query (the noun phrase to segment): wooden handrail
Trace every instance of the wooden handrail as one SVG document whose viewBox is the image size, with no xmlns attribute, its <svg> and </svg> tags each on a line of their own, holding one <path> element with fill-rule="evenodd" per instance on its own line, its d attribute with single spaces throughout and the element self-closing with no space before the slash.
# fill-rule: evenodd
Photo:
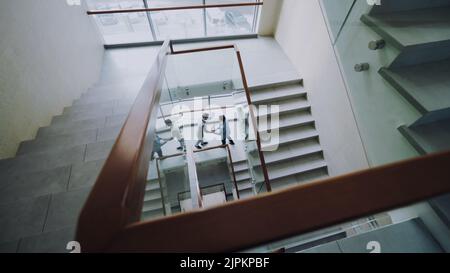
<svg viewBox="0 0 450 273">
<path fill-rule="evenodd" d="M 155 126 L 156 120 L 150 118 L 156 116 L 157 106 L 161 94 L 162 78 L 166 65 L 169 52 L 169 41 L 166 41 L 161 48 L 156 60 L 133 104 L 128 116 L 89 196 L 83 208 L 79 217 L 76 237 L 86 250 L 102 249 L 116 233 L 122 230 L 126 225 L 139 220 L 142 208 L 148 169 L 154 134 L 147 135 L 147 131 L 152 132 Z"/>
<path fill-rule="evenodd" d="M 87 11 L 88 15 L 111 14 L 124 13 L 128 13 L 151 12 L 169 11 L 178 10 L 200 9 L 221 8 L 240 7 L 249 6 L 259 6 L 263 5 L 263 2 L 249 2 L 247 3 L 241 3 L 219 4 L 202 5 L 180 6 L 165 7 L 149 8 L 126 9 L 104 10 L 91 10 Z"/>
<path fill-rule="evenodd" d="M 223 206 L 169 217 L 145 223 L 137 223 L 127 226 L 108 247 L 107 251 L 116 252 L 227 252 L 242 250 L 298 235 L 362 217 L 422 201 L 445 193 L 450 192 L 450 173 L 447 168 L 450 164 L 450 152 L 446 152 L 413 159 L 362 171 L 309 184 L 293 187 L 279 192 L 266 194 L 249 199 L 229 203 Z M 210 232 L 213 226 L 215 232 Z"/>
<path fill-rule="evenodd" d="M 248 85 L 241 54 L 239 49 L 235 45 L 235 50 L 237 57 L 241 75 L 244 89 L 245 91 L 247 102 L 249 106 L 249 113 L 254 125 L 253 128 L 255 132 L 256 137 L 256 141 L 258 149 L 259 158 L 260 160 L 265 183 L 267 192 L 271 192 L 272 190 L 268 173 L 267 167 L 265 161 L 265 157 L 262 148 L 261 140 L 258 128 L 257 127 L 258 122 L 256 116 L 254 112 L 253 105 L 250 92 Z"/>
</svg>

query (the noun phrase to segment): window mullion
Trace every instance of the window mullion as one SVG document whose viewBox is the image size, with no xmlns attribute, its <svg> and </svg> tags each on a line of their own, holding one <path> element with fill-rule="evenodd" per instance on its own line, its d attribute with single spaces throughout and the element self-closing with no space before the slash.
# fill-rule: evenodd
<svg viewBox="0 0 450 273">
<path fill-rule="evenodd" d="M 149 23 L 149 25 L 152 35 L 154 41 L 157 41 L 156 33 L 155 31 L 153 22 L 150 12 L 146 12 L 148 21 Z M 149 7 L 147 3 L 147 0 L 142 0 L 145 8 L 148 9 Z"/>
</svg>

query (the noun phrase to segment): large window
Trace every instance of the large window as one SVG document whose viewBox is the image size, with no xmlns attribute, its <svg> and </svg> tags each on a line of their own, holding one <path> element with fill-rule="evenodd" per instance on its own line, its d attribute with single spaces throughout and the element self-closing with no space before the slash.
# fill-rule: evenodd
<svg viewBox="0 0 450 273">
<path fill-rule="evenodd" d="M 204 36 L 204 30 L 203 9 L 194 9 L 190 10 L 179 10 L 155 12 L 150 13 L 151 20 L 152 20 L 157 40 L 163 40 L 167 38 L 175 39 L 196 38 Z M 163 7 L 203 5 L 203 0 L 146 0 L 148 7 Z"/>
<path fill-rule="evenodd" d="M 95 19 L 104 38 L 106 44 L 136 43 L 141 42 L 160 41 L 167 38 L 174 39 L 181 39 L 210 37 L 251 34 L 256 32 L 258 17 L 260 6 L 243 6 L 244 7 L 209 8 L 163 11 L 154 12 L 105 14 L 99 15 L 95 15 Z M 90 10 L 101 10 L 166 7 L 185 6 L 196 6 L 218 4 L 226 4 L 256 2 L 261 2 L 258 0 L 87 0 L 88 6 Z"/>
<path fill-rule="evenodd" d="M 118 14 L 104 14 L 95 16 L 95 20 L 104 38 L 105 44 L 110 44 L 133 43 L 153 41 L 153 38 L 148 18 L 146 13 L 122 13 Z M 88 8 L 91 10 L 108 10 L 123 9 L 144 8 L 144 4 L 142 0 L 129 0 L 125 1 L 121 0 L 87 0 Z"/>
<path fill-rule="evenodd" d="M 256 16 L 258 10 L 258 6 L 245 6 L 243 7 L 217 8 L 206 9 L 206 22 L 207 28 L 206 30 L 207 36 L 222 36 L 246 34 L 254 32 Z M 237 3 L 247 3 L 252 1 L 244 0 L 206 0 L 206 4 L 214 4 Z"/>
</svg>

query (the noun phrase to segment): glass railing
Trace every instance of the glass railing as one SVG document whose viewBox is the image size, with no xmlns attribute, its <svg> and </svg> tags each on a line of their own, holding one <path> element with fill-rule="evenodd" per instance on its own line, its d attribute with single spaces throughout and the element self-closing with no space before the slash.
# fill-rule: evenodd
<svg viewBox="0 0 450 273">
<path fill-rule="evenodd" d="M 365 150 L 371 166 L 377 166 L 427 154 L 449 150 L 450 146 L 447 140 L 450 132 L 450 98 L 448 92 L 449 35 L 446 27 L 440 27 L 448 24 L 448 16 L 443 16 L 450 14 L 450 5 L 444 1 L 420 1 L 413 4 L 407 1 L 399 0 L 388 1 L 379 5 L 374 1 L 358 0 L 334 1 L 322 0 L 321 2 L 340 69 L 346 84 L 348 94 Z"/>
<path fill-rule="evenodd" d="M 354 115 L 358 131 L 370 168 L 450 150 L 450 144 L 448 140 L 450 133 L 450 98 L 448 86 L 448 71 L 450 57 L 448 28 L 450 9 L 450 4 L 445 1 L 421 1 L 415 2 L 400 0 L 382 1 L 378 6 L 377 1 L 355 0 L 336 1 L 332 0 L 321 0 L 320 4 L 327 23 L 329 37 L 333 47 L 339 70 L 351 106 L 349 110 Z M 450 196 L 445 196 L 424 200 L 422 203 L 386 211 L 380 219 L 378 215 L 368 215 L 364 218 L 355 222 L 339 224 L 326 229 L 296 236 L 284 241 L 264 246 L 252 250 L 266 252 L 275 252 L 283 249 L 287 252 L 356 252 L 369 253 L 374 250 L 367 243 L 380 241 L 382 252 L 440 252 L 449 250 L 448 232 L 449 206 Z M 424 178 L 424 187 L 433 179 Z M 396 231 L 399 226 L 405 226 L 404 232 Z M 385 230 L 389 231 L 385 237 L 381 236 Z M 413 230 L 421 230 L 416 235 Z M 406 187 L 399 191 L 407 191 Z"/>
<path fill-rule="evenodd" d="M 148 220 L 189 211 L 208 208 L 255 195 L 268 191 L 256 137 L 256 127 L 250 115 L 250 109 L 235 49 L 235 47 L 221 49 L 169 55 L 162 79 L 162 89 L 158 105 L 154 110 L 157 117 L 148 134 L 154 136 L 153 146 L 141 220 Z M 196 69 L 191 68 L 195 63 Z M 182 46 L 178 46 L 181 51 Z"/>
</svg>

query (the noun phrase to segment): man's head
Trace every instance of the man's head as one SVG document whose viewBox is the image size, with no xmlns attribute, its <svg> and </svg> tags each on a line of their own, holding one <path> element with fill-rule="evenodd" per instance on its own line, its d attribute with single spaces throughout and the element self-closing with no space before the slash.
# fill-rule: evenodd
<svg viewBox="0 0 450 273">
<path fill-rule="evenodd" d="M 171 127 L 173 126 L 173 124 L 171 120 L 169 119 L 165 120 L 165 122 L 166 126 Z"/>
<path fill-rule="evenodd" d="M 205 121 L 209 119 L 209 114 L 207 113 L 203 113 L 202 118 L 203 121 Z"/>
</svg>

